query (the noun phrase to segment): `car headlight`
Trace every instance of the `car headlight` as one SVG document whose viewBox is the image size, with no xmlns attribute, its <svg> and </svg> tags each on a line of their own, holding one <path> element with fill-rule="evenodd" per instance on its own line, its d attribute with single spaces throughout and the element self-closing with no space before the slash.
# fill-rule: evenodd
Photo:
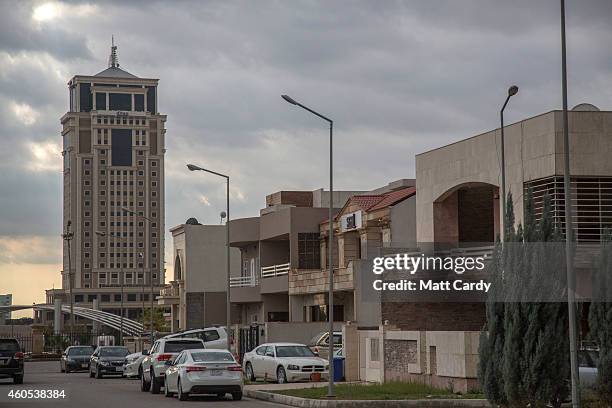
<svg viewBox="0 0 612 408">
<path fill-rule="evenodd" d="M 300 367 L 298 365 L 290 364 L 287 367 L 288 371 L 289 370 L 299 371 L 300 369 Z"/>
<path fill-rule="evenodd" d="M 101 361 L 99 364 L 103 366 L 109 366 L 110 364 L 110 363 L 105 361 Z"/>
</svg>

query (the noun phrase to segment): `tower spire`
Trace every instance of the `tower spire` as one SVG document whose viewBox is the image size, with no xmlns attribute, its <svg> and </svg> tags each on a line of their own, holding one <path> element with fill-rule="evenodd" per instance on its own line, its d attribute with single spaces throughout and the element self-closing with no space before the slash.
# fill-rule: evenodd
<svg viewBox="0 0 612 408">
<path fill-rule="evenodd" d="M 112 35 L 111 46 L 111 52 L 109 58 L 108 64 L 109 68 L 111 67 L 116 68 L 114 67 L 119 67 L 119 65 L 117 53 L 117 47 L 114 43 L 114 35 Z"/>
</svg>

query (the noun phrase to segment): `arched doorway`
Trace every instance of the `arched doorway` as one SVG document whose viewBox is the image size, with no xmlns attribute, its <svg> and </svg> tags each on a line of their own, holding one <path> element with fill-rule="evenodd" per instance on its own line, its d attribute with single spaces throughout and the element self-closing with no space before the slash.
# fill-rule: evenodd
<svg viewBox="0 0 612 408">
<path fill-rule="evenodd" d="M 465 183 L 454 187 L 448 190 L 435 200 L 433 205 L 434 225 L 434 241 L 437 246 L 443 245 L 456 246 L 478 246 L 493 243 L 499 231 L 500 220 L 499 193 L 498 187 L 487 183 Z"/>
</svg>

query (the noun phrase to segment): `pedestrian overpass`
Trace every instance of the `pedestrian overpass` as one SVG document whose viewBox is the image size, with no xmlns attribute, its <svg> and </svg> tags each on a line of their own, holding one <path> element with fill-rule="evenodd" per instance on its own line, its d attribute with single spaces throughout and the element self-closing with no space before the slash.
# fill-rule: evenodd
<svg viewBox="0 0 612 408">
<path fill-rule="evenodd" d="M 124 335 L 140 336 L 144 332 L 144 328 L 142 324 L 131 319 L 123 318 L 123 331 L 122 328 L 122 321 L 121 317 L 114 314 L 98 310 L 82 307 L 73 306 L 74 315 L 94 321 L 118 331 L 122 331 Z M 7 312 L 30 309 L 39 310 L 52 311 L 57 312 L 58 306 L 62 313 L 70 315 L 71 311 L 69 305 L 39 304 L 23 305 L 0 306 L 0 312 Z"/>
</svg>

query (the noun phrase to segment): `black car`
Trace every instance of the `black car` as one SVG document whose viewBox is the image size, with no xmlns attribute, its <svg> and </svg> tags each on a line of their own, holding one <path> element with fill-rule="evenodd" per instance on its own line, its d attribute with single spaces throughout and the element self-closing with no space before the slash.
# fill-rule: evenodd
<svg viewBox="0 0 612 408">
<path fill-rule="evenodd" d="M 71 346 L 66 349 L 61 356 L 60 365 L 60 371 L 68 373 L 72 371 L 89 370 L 90 360 L 94 351 L 92 346 Z"/>
<path fill-rule="evenodd" d="M 126 361 L 126 357 L 129 353 L 129 351 L 126 347 L 112 346 L 101 346 L 103 347 L 98 347 L 92 355 L 90 361 L 89 373 L 90 377 L 102 378 L 105 375 L 123 375 L 123 368 Z"/>
<path fill-rule="evenodd" d="M 22 384 L 24 376 L 24 355 L 17 340 L 10 338 L 0 339 L 0 378 L 13 378 L 14 384 Z"/>
</svg>

